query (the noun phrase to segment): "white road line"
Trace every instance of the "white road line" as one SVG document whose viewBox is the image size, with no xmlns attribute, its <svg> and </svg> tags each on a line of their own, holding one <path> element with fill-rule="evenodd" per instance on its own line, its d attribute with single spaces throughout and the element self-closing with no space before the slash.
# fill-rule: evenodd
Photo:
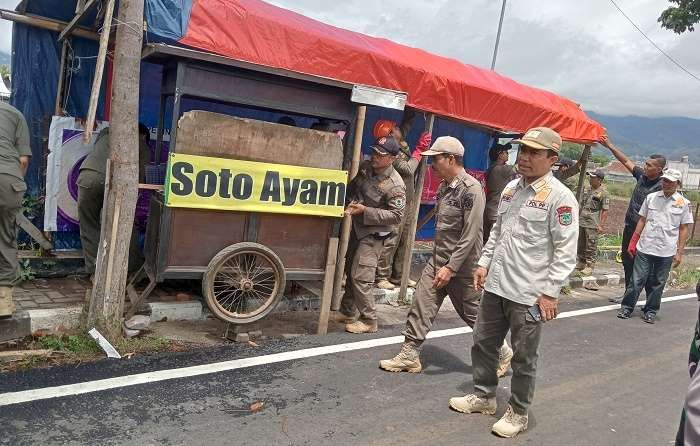
<svg viewBox="0 0 700 446">
<path fill-rule="evenodd" d="M 221 372 L 312 357 L 345 352 L 402 343 L 404 339 L 403 335 L 388 337 L 298 350 L 195 366 L 149 372 L 79 383 L 0 394 L 0 406 L 5 406 L 39 400 L 77 395 L 136 385 Z M 607 305 L 603 306 L 565 312 L 559 314 L 558 319 L 574 317 L 617 309 L 620 305 Z M 431 331 L 428 336 L 429 339 L 452 336 L 470 333 L 472 329 L 467 327 Z M 661 298 L 664 303 L 697 297 L 694 293 L 676 296 Z M 637 305 L 642 305 L 646 302 L 642 301 Z"/>
</svg>

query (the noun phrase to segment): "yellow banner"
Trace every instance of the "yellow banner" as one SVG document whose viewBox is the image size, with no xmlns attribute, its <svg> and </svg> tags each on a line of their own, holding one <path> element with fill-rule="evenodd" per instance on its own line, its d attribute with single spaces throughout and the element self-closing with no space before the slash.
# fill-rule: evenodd
<svg viewBox="0 0 700 446">
<path fill-rule="evenodd" d="M 169 158 L 165 189 L 166 206 L 209 209 L 342 217 L 346 191 L 347 172 L 343 171 L 274 164 L 210 157 L 172 153 Z"/>
</svg>

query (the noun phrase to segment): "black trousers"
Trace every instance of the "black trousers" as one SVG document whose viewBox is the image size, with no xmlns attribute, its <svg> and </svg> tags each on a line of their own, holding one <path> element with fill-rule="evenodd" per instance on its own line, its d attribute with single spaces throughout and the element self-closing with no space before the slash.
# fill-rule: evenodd
<svg viewBox="0 0 700 446">
<path fill-rule="evenodd" d="M 627 289 L 629 285 L 632 278 L 634 262 L 634 258 L 629 255 L 628 250 L 629 244 L 632 236 L 636 227 L 636 223 L 635 225 L 625 225 L 624 227 L 622 241 L 621 245 L 622 253 L 622 261 L 624 270 L 625 280 L 625 288 Z"/>
</svg>

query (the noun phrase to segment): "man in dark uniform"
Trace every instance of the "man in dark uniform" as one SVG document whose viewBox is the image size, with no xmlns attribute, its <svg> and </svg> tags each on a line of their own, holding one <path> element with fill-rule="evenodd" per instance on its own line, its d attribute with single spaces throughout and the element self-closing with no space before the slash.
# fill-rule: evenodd
<svg viewBox="0 0 700 446">
<path fill-rule="evenodd" d="M 372 290 L 379 258 L 382 254 L 386 238 L 391 234 L 392 226 L 399 224 L 403 218 L 406 200 L 405 187 L 403 181 L 392 165 L 400 151 L 399 143 L 391 136 L 378 139 L 372 147 L 373 151 L 372 158 L 361 165 L 357 175 L 348 186 L 348 199 L 351 200 L 345 212 L 352 217 L 353 228 L 346 258 L 347 281 L 340 311 L 346 318 L 354 318 L 359 310 L 359 319 L 346 325 L 346 331 L 353 333 L 369 333 L 377 331 L 377 320 L 374 296 Z"/>
<path fill-rule="evenodd" d="M 422 272 L 409 314 L 404 332 L 405 340 L 401 350 L 394 358 L 380 361 L 380 368 L 394 372 L 404 371 L 415 373 L 421 372 L 420 350 L 445 298 L 449 296 L 458 315 L 472 328 L 475 324 L 481 292 L 474 288 L 473 273 L 482 248 L 482 227 L 485 198 L 481 184 L 463 169 L 464 146 L 455 137 L 445 136 L 437 139 L 431 149 L 421 154 L 433 157 L 431 167 L 442 180 L 438 190 L 436 208 L 436 232 L 432 258 Z"/>
<path fill-rule="evenodd" d="M 507 184 L 515 177 L 516 169 L 514 165 L 507 165 L 511 144 L 497 144 L 489 150 L 489 157 L 492 164 L 486 172 L 486 206 L 484 214 L 483 231 L 483 239 L 485 244 L 487 242 L 491 229 L 497 218 L 497 211 L 501 194 Z"/>
<path fill-rule="evenodd" d="M 107 160 L 110 154 L 109 143 L 109 128 L 105 128 L 99 134 L 92 152 L 90 152 L 81 165 L 77 182 L 78 188 L 78 211 L 81 243 L 84 255 L 85 269 L 88 274 L 94 274 L 101 229 L 101 215 L 103 204 Z M 150 154 L 147 143 L 149 139 L 150 132 L 145 125 L 139 123 L 139 182 L 144 182 L 146 166 L 149 160 Z M 129 253 L 129 270 L 133 271 L 139 267 L 142 260 L 136 243 L 137 234 L 132 230 L 131 247 Z"/>
<path fill-rule="evenodd" d="M 661 175 L 666 165 L 665 157 L 655 154 L 650 156 L 645 162 L 643 168 L 638 166 L 610 141 L 606 134 L 601 141 L 601 145 L 609 149 L 619 162 L 625 166 L 637 181 L 626 213 L 621 246 L 622 257 L 625 276 L 625 289 L 629 287 L 633 272 L 634 258 L 630 256 L 628 250 L 631 239 L 640 217 L 638 213 L 648 194 L 661 191 Z M 611 298 L 610 301 L 614 303 L 621 303 L 624 295 L 617 298 Z"/>
<path fill-rule="evenodd" d="M 16 214 L 21 211 L 23 197 L 27 188 L 24 179 L 31 155 L 28 125 L 20 111 L 6 103 L 0 101 L 0 318 L 11 317 L 15 309 L 12 297 L 13 289 L 18 277 L 19 269 L 17 258 L 17 241 Z"/>
</svg>

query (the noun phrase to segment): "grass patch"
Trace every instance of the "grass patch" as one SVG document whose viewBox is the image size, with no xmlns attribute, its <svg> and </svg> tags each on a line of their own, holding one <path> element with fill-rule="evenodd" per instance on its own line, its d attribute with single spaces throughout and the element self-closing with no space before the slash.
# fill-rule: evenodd
<svg viewBox="0 0 700 446">
<path fill-rule="evenodd" d="M 65 364 L 72 364 L 98 360 L 106 356 L 95 340 L 86 334 L 78 332 L 60 335 L 52 335 L 30 338 L 17 347 L 21 350 L 53 350 L 53 354 L 49 356 L 29 356 L 17 361 L 0 365 L 0 371 L 20 371 L 38 367 L 44 367 Z M 163 337 L 146 335 L 141 337 L 119 340 L 114 346 L 123 357 L 128 358 L 133 354 L 150 352 L 169 351 L 183 351 L 183 346 Z"/>
<path fill-rule="evenodd" d="M 622 234 L 601 234 L 598 239 L 598 247 L 620 247 L 622 243 Z"/>
<path fill-rule="evenodd" d="M 700 279 L 700 267 L 689 265 L 681 265 L 671 271 L 670 284 L 676 288 L 694 288 Z"/>
</svg>

